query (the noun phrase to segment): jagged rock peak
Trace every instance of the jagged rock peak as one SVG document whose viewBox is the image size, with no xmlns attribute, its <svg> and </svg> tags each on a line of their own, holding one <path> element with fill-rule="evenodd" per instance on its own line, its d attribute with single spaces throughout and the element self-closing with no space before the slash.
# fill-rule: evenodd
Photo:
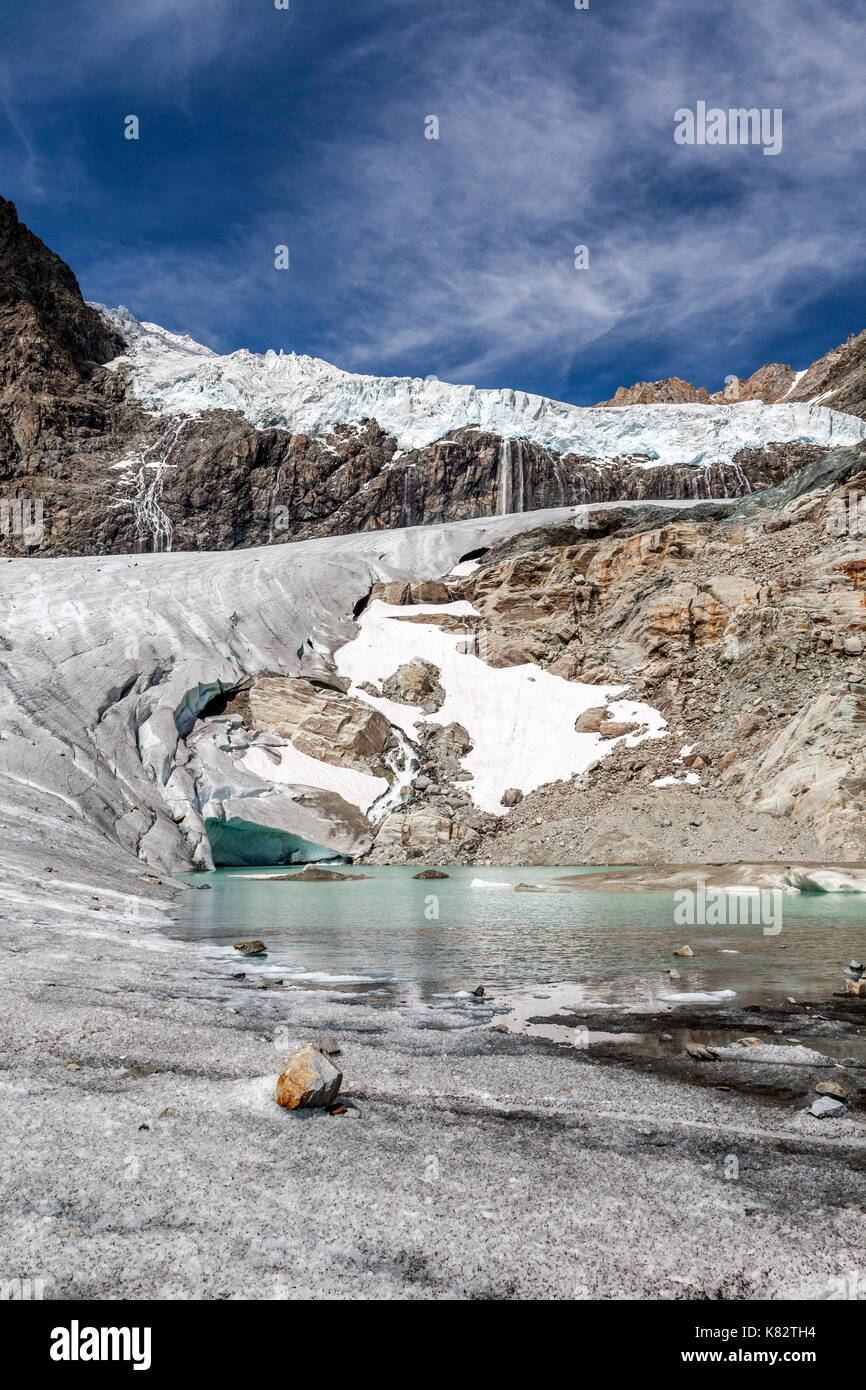
<svg viewBox="0 0 866 1390">
<path fill-rule="evenodd" d="M 638 382 L 630 387 L 619 387 L 611 399 L 597 403 L 597 408 L 628 406 L 646 404 L 698 403 L 710 403 L 711 397 L 704 387 L 696 387 L 691 383 L 677 377 L 653 382 Z"/>
<path fill-rule="evenodd" d="M 803 371 L 795 372 L 789 365 L 778 363 L 765 364 L 745 380 L 733 375 L 727 377 L 723 388 L 713 393 L 677 377 L 651 382 L 638 382 L 628 388 L 620 387 L 610 399 L 598 403 L 599 408 L 652 404 L 678 404 L 682 403 L 731 404 L 760 400 L 766 404 L 801 402 L 824 406 L 866 418 L 866 329 L 830 351 Z"/>
<path fill-rule="evenodd" d="M 121 334 L 94 308 L 85 302 L 73 271 L 19 220 L 14 204 L 0 197 L 0 262 L 3 272 L 0 282 L 0 378 L 5 386 L 14 377 L 34 371 L 87 376 L 92 365 L 107 362 L 124 350 Z"/>
</svg>

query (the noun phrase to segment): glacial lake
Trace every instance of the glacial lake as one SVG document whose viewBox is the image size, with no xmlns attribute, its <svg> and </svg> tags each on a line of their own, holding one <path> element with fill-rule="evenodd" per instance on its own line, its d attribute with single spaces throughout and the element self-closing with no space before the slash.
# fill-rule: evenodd
<svg viewBox="0 0 866 1390">
<path fill-rule="evenodd" d="M 546 884 L 568 875 L 599 871 L 556 867 L 448 867 L 446 880 L 416 880 L 417 866 L 355 868 L 335 864 L 337 871 L 358 876 L 354 882 L 291 882 L 271 880 L 294 870 L 286 867 L 222 869 L 185 880 L 210 889 L 183 894 L 170 935 L 196 945 L 210 959 L 255 978 L 367 997 L 370 1002 L 436 1002 L 482 986 L 495 995 L 566 984 L 573 1006 L 625 1004 L 650 1008 L 684 994 L 734 991 L 734 1005 L 828 998 L 842 987 L 842 971 L 849 961 L 866 955 L 866 902 L 857 894 L 782 894 L 782 930 L 767 936 L 760 925 L 677 926 L 673 892 L 514 892 L 518 883 Z M 260 938 L 267 944 L 267 957 L 245 958 L 232 948 L 234 940 Z M 692 959 L 674 958 L 673 950 L 688 943 L 695 953 Z"/>
</svg>

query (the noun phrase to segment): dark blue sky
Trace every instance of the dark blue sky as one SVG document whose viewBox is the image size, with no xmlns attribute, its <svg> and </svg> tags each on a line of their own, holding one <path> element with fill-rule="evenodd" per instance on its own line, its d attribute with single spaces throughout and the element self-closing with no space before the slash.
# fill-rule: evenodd
<svg viewBox="0 0 866 1390">
<path fill-rule="evenodd" d="M 351 370 L 510 386 L 588 404 L 635 380 L 678 374 L 715 389 L 730 371 L 744 376 L 768 359 L 802 366 L 866 324 L 863 63 L 866 11 L 846 0 L 734 0 L 713 7 L 690 0 L 591 0 L 587 12 L 561 0 L 292 0 L 286 12 L 269 0 L 48 0 L 15 8 L 7 0 L 0 77 L 0 192 L 16 201 L 22 218 L 77 272 L 85 294 L 204 341 L 217 349 L 282 347 L 327 358 Z M 782 107 L 784 144 L 777 158 L 751 147 L 676 145 L 673 112 L 701 100 L 718 107 Z M 274 270 L 274 246 L 290 246 L 291 270 Z M 589 270 L 574 270 L 574 246 L 590 246 Z M 124 116 L 140 118 L 141 139 L 124 140 Z M 440 140 L 423 138 L 428 115 L 440 120 Z"/>
</svg>

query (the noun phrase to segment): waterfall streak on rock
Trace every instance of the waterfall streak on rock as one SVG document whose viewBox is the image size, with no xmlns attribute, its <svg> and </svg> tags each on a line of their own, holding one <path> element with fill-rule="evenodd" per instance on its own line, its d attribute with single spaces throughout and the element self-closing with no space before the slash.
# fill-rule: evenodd
<svg viewBox="0 0 866 1390">
<path fill-rule="evenodd" d="M 190 418 L 184 418 L 169 425 L 152 444 L 143 448 L 135 462 L 138 466 L 135 481 L 137 492 L 131 500 L 133 510 L 136 542 L 142 546 L 149 538 L 151 553 L 171 552 L 173 529 L 171 520 L 161 505 L 163 475 L 170 462 L 171 454 Z"/>
</svg>

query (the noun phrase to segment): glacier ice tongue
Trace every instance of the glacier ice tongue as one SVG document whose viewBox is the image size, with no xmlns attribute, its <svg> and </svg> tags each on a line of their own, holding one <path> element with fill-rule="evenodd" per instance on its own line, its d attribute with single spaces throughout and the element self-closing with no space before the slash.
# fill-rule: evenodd
<svg viewBox="0 0 866 1390">
<path fill-rule="evenodd" d="M 269 825 L 322 843 L 312 824 L 305 835 L 288 804 L 297 791 L 277 776 L 265 784 L 257 767 L 233 768 L 222 796 L 220 769 L 211 757 L 208 775 L 192 761 L 187 742 L 211 699 L 260 675 L 310 676 L 321 670 L 321 651 L 334 651 L 356 633 L 352 610 L 376 582 L 443 575 L 467 553 L 534 526 L 574 518 L 573 508 L 217 553 L 183 552 L 84 558 L 7 560 L 3 572 L 6 682 L 0 700 L 0 822 L 7 860 L 46 854 L 45 846 L 82 844 L 91 859 L 127 857 L 161 871 L 209 865 L 207 819 Z M 307 805 L 311 823 L 329 796 L 363 816 L 346 796 L 380 790 L 355 783 L 324 789 Z"/>
</svg>

